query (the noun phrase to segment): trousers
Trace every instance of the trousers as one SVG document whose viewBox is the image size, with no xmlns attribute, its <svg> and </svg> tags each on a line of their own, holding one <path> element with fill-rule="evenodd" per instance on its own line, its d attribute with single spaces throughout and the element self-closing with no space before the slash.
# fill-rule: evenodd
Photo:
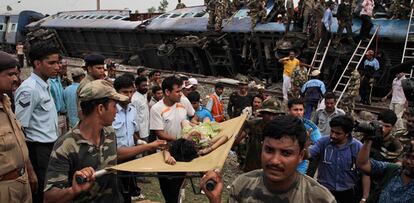
<svg viewBox="0 0 414 203">
<path fill-rule="evenodd" d="M 284 100 L 288 100 L 288 93 L 291 87 L 291 77 L 286 75 L 283 75 L 283 87 L 282 85 L 283 98 Z"/>
</svg>

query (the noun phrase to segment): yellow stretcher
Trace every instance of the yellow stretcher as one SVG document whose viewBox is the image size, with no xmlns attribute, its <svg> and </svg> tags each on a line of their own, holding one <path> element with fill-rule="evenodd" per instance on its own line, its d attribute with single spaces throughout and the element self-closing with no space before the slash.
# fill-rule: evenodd
<svg viewBox="0 0 414 203">
<path fill-rule="evenodd" d="M 219 147 L 215 150 L 204 156 L 199 157 L 195 159 L 190 162 L 178 162 L 174 165 L 169 165 L 164 162 L 163 153 L 159 152 L 148 156 L 120 164 L 109 168 L 109 170 L 114 170 L 132 172 L 204 172 L 209 170 L 220 169 L 222 168 L 229 152 L 235 140 L 236 135 L 237 136 L 243 125 L 247 116 L 248 115 L 244 114 L 243 115 L 227 121 L 220 123 L 222 130 L 217 136 L 228 136 L 228 141 Z"/>
</svg>

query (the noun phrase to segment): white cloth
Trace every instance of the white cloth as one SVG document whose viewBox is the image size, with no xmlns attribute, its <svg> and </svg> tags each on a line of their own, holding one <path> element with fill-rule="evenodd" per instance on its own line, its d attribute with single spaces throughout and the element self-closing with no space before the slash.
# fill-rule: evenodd
<svg viewBox="0 0 414 203">
<path fill-rule="evenodd" d="M 405 104 L 406 103 L 406 99 L 402 86 L 401 81 L 406 78 L 404 77 L 400 77 L 402 78 L 396 78 L 393 80 L 392 87 L 392 96 L 391 103 Z"/>
<path fill-rule="evenodd" d="M 291 87 L 291 77 L 287 76 L 288 75 L 283 75 L 283 87 L 282 85 L 283 98 L 284 100 L 288 100 L 288 93 Z"/>
<path fill-rule="evenodd" d="M 142 94 L 139 92 L 135 92 L 132 97 L 131 100 L 131 104 L 136 108 L 138 117 L 139 129 L 139 134 L 140 138 L 147 138 L 149 135 L 149 107 L 147 101 L 147 96 L 146 94 Z"/>
<path fill-rule="evenodd" d="M 150 114 L 150 130 L 163 130 L 170 135 L 176 138 L 181 138 L 181 128 L 182 130 L 181 122 L 187 118 L 187 112 L 183 104 L 179 103 L 175 103 L 174 105 L 170 106 L 165 105 L 164 101 L 161 100 L 151 107 Z"/>
<path fill-rule="evenodd" d="M 180 101 L 181 104 L 184 105 L 185 108 L 187 112 L 188 117 L 193 117 L 195 113 L 195 111 L 191 104 L 191 103 L 185 95 L 182 95 Z"/>
<path fill-rule="evenodd" d="M 375 5 L 374 0 L 364 0 L 362 4 L 362 11 L 361 9 L 360 15 L 367 15 L 371 17 L 373 16 L 373 10 Z"/>
<path fill-rule="evenodd" d="M 404 104 L 394 103 L 390 103 L 390 110 L 394 111 L 397 117 L 397 121 L 395 125 L 396 130 L 400 130 L 405 128 L 404 125 L 404 123 L 402 119 L 403 114 L 405 109 Z"/>
</svg>

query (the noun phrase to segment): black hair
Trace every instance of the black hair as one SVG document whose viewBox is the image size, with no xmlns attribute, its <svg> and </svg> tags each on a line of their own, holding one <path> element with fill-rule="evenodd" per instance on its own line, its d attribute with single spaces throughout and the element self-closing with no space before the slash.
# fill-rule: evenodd
<svg viewBox="0 0 414 203">
<path fill-rule="evenodd" d="M 393 127 L 397 121 L 397 117 L 394 111 L 393 111 L 389 109 L 383 111 L 382 111 L 381 111 L 378 116 L 378 117 L 377 121 L 378 120 L 382 121 L 383 123 L 387 123 L 392 125 Z"/>
<path fill-rule="evenodd" d="M 151 71 L 148 75 L 149 78 L 153 77 L 155 74 L 156 73 L 160 73 L 162 72 L 158 70 L 155 70 Z"/>
<path fill-rule="evenodd" d="M 199 102 L 200 101 L 200 97 L 201 97 L 199 93 L 197 91 L 193 91 L 189 93 L 187 97 L 188 99 L 191 103 L 195 102 Z"/>
<path fill-rule="evenodd" d="M 49 44 L 50 43 L 38 42 L 40 43 L 35 43 L 34 45 L 30 47 L 29 53 L 29 57 L 31 64 L 34 64 L 34 61 L 37 60 L 43 60 L 50 56 L 51 55 L 56 54 L 60 54 L 60 50 L 56 47 Z"/>
<path fill-rule="evenodd" d="M 81 108 L 83 116 L 87 116 L 93 113 L 95 109 L 98 105 L 102 104 L 106 107 L 104 108 L 108 108 L 108 106 L 110 99 L 108 98 L 100 98 L 102 99 L 97 99 L 88 101 L 84 101 L 80 103 Z"/>
<path fill-rule="evenodd" d="M 154 95 L 155 95 L 157 91 L 162 90 L 162 88 L 161 87 L 157 85 L 158 86 L 153 86 L 151 90 Z"/>
<path fill-rule="evenodd" d="M 141 67 L 137 69 L 137 75 L 139 75 L 146 70 L 144 69 L 146 68 Z"/>
<path fill-rule="evenodd" d="M 325 100 L 332 99 L 336 100 L 336 95 L 332 92 L 327 92 L 327 94 L 326 92 L 324 96 Z"/>
<path fill-rule="evenodd" d="M 140 77 L 135 78 L 135 84 L 136 88 L 138 88 L 142 82 L 147 82 L 147 78 L 142 76 L 138 76 Z"/>
<path fill-rule="evenodd" d="M 259 98 L 263 103 L 264 99 L 264 98 L 262 94 L 259 94 L 255 95 L 252 97 L 251 104 L 253 104 L 254 100 L 254 98 Z"/>
<path fill-rule="evenodd" d="M 135 76 L 131 73 L 126 73 L 121 76 L 128 77 L 130 80 L 135 81 Z"/>
<path fill-rule="evenodd" d="M 170 76 L 170 77 L 165 78 L 162 83 L 162 89 L 165 94 L 166 90 L 172 91 L 174 86 L 174 85 L 178 85 L 176 86 L 181 87 L 182 85 L 182 81 L 178 78 L 174 76 Z"/>
<path fill-rule="evenodd" d="M 169 147 L 168 151 L 169 151 L 171 155 L 176 161 L 189 162 L 198 157 L 198 155 L 196 147 L 195 142 L 182 138 L 176 140 L 169 143 L 168 146 Z"/>
<path fill-rule="evenodd" d="M 301 99 L 293 98 L 295 99 L 290 99 L 288 102 L 288 109 L 292 108 L 294 104 L 295 105 L 300 105 L 304 106 L 304 101 Z"/>
<path fill-rule="evenodd" d="M 134 80 L 128 76 L 127 75 L 123 75 L 118 77 L 117 77 L 114 82 L 113 85 L 116 91 L 118 91 L 123 88 L 128 88 L 132 86 L 134 86 Z"/>
<path fill-rule="evenodd" d="M 276 139 L 280 139 L 284 137 L 288 137 L 295 141 L 296 140 L 298 141 L 301 151 L 304 147 L 306 140 L 306 130 L 302 121 L 302 120 L 296 117 L 288 115 L 277 116 L 276 118 L 265 125 L 263 133 L 263 138 L 267 137 L 270 138 Z"/>
<path fill-rule="evenodd" d="M 347 134 L 348 134 L 352 132 L 354 127 L 354 122 L 353 118 L 347 115 L 341 115 L 339 116 L 333 117 L 329 123 L 330 127 L 339 127 Z"/>
<path fill-rule="evenodd" d="M 215 84 L 215 89 L 220 88 L 224 88 L 224 84 L 221 82 L 219 82 Z"/>
</svg>

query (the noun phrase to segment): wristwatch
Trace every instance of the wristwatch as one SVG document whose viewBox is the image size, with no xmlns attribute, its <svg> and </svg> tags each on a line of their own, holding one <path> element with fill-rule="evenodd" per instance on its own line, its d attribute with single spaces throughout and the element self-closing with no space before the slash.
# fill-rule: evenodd
<svg viewBox="0 0 414 203">
<path fill-rule="evenodd" d="M 368 200 L 366 198 L 362 198 L 361 200 L 362 202 L 366 202 Z"/>
</svg>

